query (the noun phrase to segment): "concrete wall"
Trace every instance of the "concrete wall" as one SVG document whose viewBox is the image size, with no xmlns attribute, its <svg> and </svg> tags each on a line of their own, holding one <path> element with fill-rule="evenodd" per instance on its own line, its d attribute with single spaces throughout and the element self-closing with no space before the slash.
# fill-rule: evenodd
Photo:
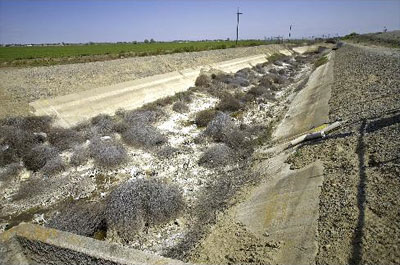
<svg viewBox="0 0 400 265">
<path fill-rule="evenodd" d="M 20 225 L 0 234 L 0 264 L 101 264 L 184 264 L 183 262 L 170 259 L 150 253 L 128 248 L 122 247 L 118 245 L 81 236 L 66 232 L 31 224 L 20 224 Z"/>
</svg>

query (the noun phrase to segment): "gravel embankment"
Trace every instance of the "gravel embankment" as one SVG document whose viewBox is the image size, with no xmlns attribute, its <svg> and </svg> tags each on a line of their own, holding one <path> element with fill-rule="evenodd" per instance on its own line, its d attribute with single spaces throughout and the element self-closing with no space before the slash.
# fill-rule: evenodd
<svg viewBox="0 0 400 265">
<path fill-rule="evenodd" d="M 325 139 L 305 145 L 288 159 L 293 168 L 299 168 L 317 159 L 324 161 L 324 180 L 320 201 L 319 236 L 319 250 L 316 261 L 321 264 L 400 264 L 400 258 L 400 188 L 400 78 L 400 63 L 398 51 L 390 54 L 380 48 L 365 48 L 347 45 L 337 51 L 334 68 L 335 80 L 329 105 L 331 122 L 339 119 L 348 120 L 342 128 Z"/>
<path fill-rule="evenodd" d="M 13 95 L 15 99 L 30 102 L 42 98 L 52 97 L 69 94 L 75 92 L 118 83 L 144 77 L 208 64 L 241 57 L 265 53 L 273 47 L 278 49 L 283 46 L 273 45 L 263 45 L 265 46 L 235 48 L 206 51 L 142 57 L 137 57 L 105 61 L 75 64 L 25 68 L 6 68 L 0 69 L 0 77 L 1 83 L 0 88 Z"/>
</svg>

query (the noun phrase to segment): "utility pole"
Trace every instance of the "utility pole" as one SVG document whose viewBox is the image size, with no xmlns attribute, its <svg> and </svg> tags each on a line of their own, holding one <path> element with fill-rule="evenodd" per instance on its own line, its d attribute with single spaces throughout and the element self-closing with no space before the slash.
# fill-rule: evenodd
<svg viewBox="0 0 400 265">
<path fill-rule="evenodd" d="M 239 10 L 239 6 L 237 9 L 237 14 L 236 12 L 237 16 L 237 21 L 236 36 L 236 45 L 238 44 L 239 30 L 239 16 L 243 14 L 244 13 L 240 13 Z"/>
</svg>

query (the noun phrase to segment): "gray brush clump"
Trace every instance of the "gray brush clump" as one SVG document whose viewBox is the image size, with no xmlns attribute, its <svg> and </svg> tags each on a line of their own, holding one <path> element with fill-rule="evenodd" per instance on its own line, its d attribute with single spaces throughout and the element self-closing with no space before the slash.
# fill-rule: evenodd
<svg viewBox="0 0 400 265">
<path fill-rule="evenodd" d="M 124 118 L 125 122 L 131 125 L 135 125 L 150 124 L 155 122 L 159 120 L 162 115 L 163 114 L 159 111 L 149 110 L 131 110 L 133 111 L 128 111 L 124 114 Z"/>
<path fill-rule="evenodd" d="M 85 164 L 88 160 L 90 155 L 89 154 L 89 149 L 83 146 L 77 146 L 73 149 L 73 153 L 70 159 L 70 164 L 74 166 L 77 166 Z"/>
<path fill-rule="evenodd" d="M 32 149 L 32 147 L 42 142 L 31 132 L 23 130 L 12 126 L 6 125 L 4 126 L 0 126 L 0 138 L 1 142 L 0 157 L 0 166 L 5 165 L 9 163 L 16 162 L 28 152 Z"/>
<path fill-rule="evenodd" d="M 43 145 L 38 145 L 34 147 L 23 157 L 23 161 L 26 168 L 30 170 L 37 171 L 44 167 L 49 160 L 59 157 L 58 150 L 55 148 L 51 146 Z"/>
<path fill-rule="evenodd" d="M 222 142 L 226 144 L 230 147 L 236 149 L 242 147 L 245 143 L 245 136 L 235 124 L 232 120 L 231 117 L 219 111 L 216 116 L 208 125 L 205 131 L 204 130 L 205 135 L 209 136 L 218 142 Z"/>
<path fill-rule="evenodd" d="M 196 78 L 195 85 L 197 87 L 204 87 L 209 86 L 211 82 L 211 78 L 207 75 L 203 74 L 201 74 Z"/>
<path fill-rule="evenodd" d="M 241 107 L 241 105 L 238 99 L 237 99 L 233 96 L 231 94 L 227 94 L 221 98 L 219 103 L 217 104 L 216 109 L 220 110 L 221 111 L 236 111 L 240 109 Z"/>
<path fill-rule="evenodd" d="M 173 111 L 177 112 L 178 113 L 185 113 L 189 111 L 189 108 L 187 104 L 181 101 L 177 101 L 172 107 Z"/>
<path fill-rule="evenodd" d="M 225 133 L 228 131 L 234 130 L 236 127 L 230 116 L 222 112 L 218 112 L 215 117 L 208 125 L 205 131 L 205 134 L 211 137 L 215 140 L 218 141 L 222 141 Z"/>
<path fill-rule="evenodd" d="M 267 87 L 259 85 L 260 86 L 255 86 L 251 88 L 248 92 L 248 94 L 249 94 L 255 97 L 259 97 L 264 94 L 269 92 L 270 91 Z"/>
<path fill-rule="evenodd" d="M 216 144 L 212 146 L 205 151 L 201 157 L 198 162 L 199 165 L 202 165 L 206 167 L 212 168 L 224 166 L 233 162 L 234 157 L 234 153 L 232 149 L 226 145 L 221 143 L 220 144 Z"/>
<path fill-rule="evenodd" d="M 105 230 L 106 225 L 105 220 L 105 204 L 101 202 L 94 202 L 81 205 L 76 203 L 77 204 L 68 205 L 68 207 L 63 207 L 63 210 L 49 222 L 46 226 L 64 231 L 70 232 L 76 234 L 89 237 L 93 236 L 97 231 Z"/>
<path fill-rule="evenodd" d="M 104 114 L 100 114 L 91 119 L 91 123 L 94 128 L 95 132 L 100 135 L 103 136 L 109 135 L 113 133 L 114 129 L 114 121 L 113 121 L 111 116 Z"/>
<path fill-rule="evenodd" d="M 89 151 L 91 156 L 99 166 L 108 167 L 114 167 L 119 165 L 123 163 L 127 160 L 127 154 L 125 149 L 122 145 L 118 143 L 113 139 L 104 139 L 96 137 L 91 139 L 89 146 Z"/>
<path fill-rule="evenodd" d="M 134 125 L 125 130 L 121 135 L 124 142 L 129 145 L 137 147 L 143 147 L 147 148 L 161 145 L 167 142 L 167 138 L 159 132 L 156 128 L 151 125 L 147 124 L 142 124 L 141 126 L 137 125 L 137 126 Z"/>
<path fill-rule="evenodd" d="M 182 212 L 185 205 L 181 191 L 177 186 L 167 184 L 155 179 L 139 179 L 134 181 L 128 182 L 122 185 L 111 193 L 106 210 L 106 219 L 108 228 L 118 233 L 120 237 L 128 241 L 144 228 L 145 225 L 152 226 L 166 223 L 173 219 L 177 218 Z"/>
<path fill-rule="evenodd" d="M 56 147 L 60 150 L 65 150 L 71 148 L 77 144 L 83 142 L 84 139 L 80 133 L 76 131 L 71 129 L 59 128 L 52 128 L 48 134 L 48 140 L 52 145 Z"/>
<path fill-rule="evenodd" d="M 162 158 L 170 158 L 175 155 L 175 154 L 179 152 L 179 149 L 172 147 L 168 145 L 162 147 L 157 150 L 156 149 L 156 153 L 157 157 Z"/>
<path fill-rule="evenodd" d="M 212 119 L 213 120 L 217 113 L 215 109 L 205 109 L 207 110 L 203 110 L 196 113 L 195 120 L 195 124 L 199 127 L 206 127 L 209 123 Z"/>
<path fill-rule="evenodd" d="M 52 117 L 48 116 L 29 116 L 27 117 L 13 117 L 5 119 L 1 121 L 0 122 L 1 125 L 6 125 L 26 131 L 35 132 L 48 132 L 51 127 L 51 125 L 53 121 Z"/>
<path fill-rule="evenodd" d="M 53 158 L 49 160 L 48 160 L 41 170 L 44 175 L 50 176 L 61 172 L 64 171 L 66 166 L 64 162 L 60 156 L 57 156 Z"/>
<path fill-rule="evenodd" d="M 17 176 L 22 169 L 22 165 L 21 167 L 20 163 L 12 163 L 10 164 L 9 164 L 3 168 L 0 168 L 0 181 L 7 181 L 12 179 L 12 178 Z"/>
</svg>

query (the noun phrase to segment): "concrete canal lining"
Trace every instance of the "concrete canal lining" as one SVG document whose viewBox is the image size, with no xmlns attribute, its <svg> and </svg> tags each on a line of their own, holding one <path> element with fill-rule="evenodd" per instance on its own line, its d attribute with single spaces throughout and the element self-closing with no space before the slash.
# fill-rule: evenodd
<svg viewBox="0 0 400 265">
<path fill-rule="evenodd" d="M 169 259 L 152 253 L 124 247 L 115 244 L 89 238 L 58 230 L 31 224 L 24 223 L 0 234 L 0 260 L 5 264 L 112 264 L 116 265 L 121 264 L 186 264 L 178 260 Z"/>
<path fill-rule="evenodd" d="M 206 71 L 214 69 L 232 73 L 244 68 L 254 66 L 260 63 L 266 62 L 271 55 L 278 52 L 287 55 L 294 53 L 283 45 L 282 48 L 278 49 L 271 47 L 271 53 L 262 54 L 240 58 L 183 70 L 143 78 L 114 85 L 97 88 L 54 98 L 50 99 L 41 99 L 30 103 L 34 115 L 53 115 L 57 117 L 56 123 L 63 127 L 70 127 L 97 115 L 101 113 L 108 114 L 113 114 L 118 108 L 129 109 L 134 109 L 161 98 L 173 95 L 178 92 L 184 91 L 194 85 L 196 79 L 202 71 Z"/>
</svg>

